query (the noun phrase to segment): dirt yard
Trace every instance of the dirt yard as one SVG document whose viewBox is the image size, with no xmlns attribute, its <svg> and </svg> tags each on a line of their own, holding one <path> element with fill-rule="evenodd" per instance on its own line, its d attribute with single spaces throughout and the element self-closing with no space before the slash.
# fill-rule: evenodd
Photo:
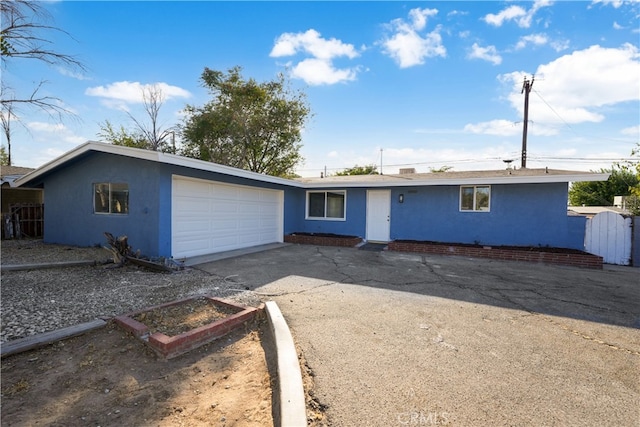
<svg viewBox="0 0 640 427">
<path fill-rule="evenodd" d="M 222 338 L 170 360 L 160 358 L 144 344 L 111 322 L 106 327 L 38 349 L 3 358 L 1 362 L 1 389 L 2 409 L 0 419 L 1 426 L 123 426 L 273 426 L 272 412 L 275 381 L 275 356 L 264 315 L 258 319 Z M 191 269 L 169 275 L 150 272 L 131 267 L 113 269 L 106 266 L 2 272 L 2 342 L 102 317 L 109 317 L 195 295 L 229 297 L 237 303 L 256 306 L 262 301 L 249 292 L 239 293 L 235 288 L 242 286 L 228 278 L 213 276 Z M 2 242 L 2 261 L 4 265 L 34 262 L 54 262 L 84 259 L 100 259 L 104 252 L 95 248 L 72 248 L 26 241 Z M 172 335 L 210 322 L 228 313 L 182 304 L 182 311 L 162 310 L 148 313 L 146 321 L 157 331 Z M 326 426 L 324 407 L 313 398 L 313 374 L 300 353 L 310 426 Z"/>
<path fill-rule="evenodd" d="M 2 360 L 2 426 L 48 425 L 67 426 L 93 425 L 98 426 L 147 425 L 170 426 L 261 426 L 272 425 L 272 390 L 266 355 L 261 343 L 266 327 L 265 321 L 261 320 L 212 343 L 168 361 L 159 358 L 143 344 L 111 323 L 99 330 L 40 349 L 8 357 Z"/>
</svg>

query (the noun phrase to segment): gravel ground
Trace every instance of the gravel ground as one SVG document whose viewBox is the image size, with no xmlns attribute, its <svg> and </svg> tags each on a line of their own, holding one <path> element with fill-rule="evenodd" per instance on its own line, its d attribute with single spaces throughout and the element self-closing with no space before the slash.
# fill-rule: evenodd
<svg viewBox="0 0 640 427">
<path fill-rule="evenodd" d="M 146 307 L 161 304 L 185 297 L 203 294 L 231 299 L 246 305 L 257 305 L 261 302 L 255 295 L 245 291 L 242 283 L 234 282 L 235 275 L 223 277 L 193 268 L 187 268 L 171 273 L 157 273 L 133 266 L 116 267 L 111 263 L 105 264 L 110 258 L 110 252 L 102 248 L 82 248 L 45 244 L 39 240 L 8 240 L 2 242 L 0 255 L 3 266 L 21 264 L 89 260 L 99 261 L 97 266 L 14 271 L 1 271 L 1 320 L 0 343 L 85 322 L 101 317 L 112 317 Z"/>
</svg>

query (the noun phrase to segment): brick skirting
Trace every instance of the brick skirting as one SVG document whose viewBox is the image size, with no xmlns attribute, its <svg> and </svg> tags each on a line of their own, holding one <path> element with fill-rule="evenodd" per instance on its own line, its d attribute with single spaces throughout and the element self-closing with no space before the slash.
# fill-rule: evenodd
<svg viewBox="0 0 640 427">
<path fill-rule="evenodd" d="M 358 237 L 346 236 L 330 236 L 306 234 L 291 234 L 284 236 L 284 242 L 289 243 L 304 244 L 324 246 L 353 247 L 362 242 L 362 239 Z"/>
<path fill-rule="evenodd" d="M 505 248 L 486 246 L 481 247 L 471 246 L 464 246 L 421 242 L 393 241 L 388 244 L 388 250 L 395 251 L 424 253 L 442 255 L 452 255 L 494 259 L 512 261 L 521 261 L 541 263 L 573 266 L 585 268 L 603 269 L 603 258 L 592 254 L 575 252 L 576 253 L 568 253 L 530 250 L 524 249 L 520 250 L 513 248 Z"/>
<path fill-rule="evenodd" d="M 235 303 L 217 298 L 205 297 L 209 303 L 232 309 L 235 313 L 208 324 L 185 332 L 175 336 L 168 336 L 160 332 L 150 334 L 148 326 L 134 319 L 136 315 L 156 309 L 169 307 L 181 304 L 197 299 L 199 297 L 192 297 L 118 316 L 114 320 L 118 325 L 146 344 L 159 355 L 167 360 L 192 350 L 216 339 L 220 338 L 254 318 L 263 308 L 246 307 Z"/>
</svg>

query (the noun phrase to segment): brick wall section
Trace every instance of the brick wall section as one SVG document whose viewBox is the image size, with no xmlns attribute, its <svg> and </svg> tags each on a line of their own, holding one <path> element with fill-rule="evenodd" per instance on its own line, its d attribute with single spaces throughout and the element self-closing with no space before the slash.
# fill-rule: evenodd
<svg viewBox="0 0 640 427">
<path fill-rule="evenodd" d="M 240 312 L 220 320 L 208 325 L 203 326 L 173 337 L 160 333 L 155 333 L 149 336 L 148 345 L 154 350 L 162 356 L 168 359 L 175 357 L 229 333 L 234 329 L 244 323 L 253 319 L 259 311 L 255 308 L 248 308 Z"/>
<path fill-rule="evenodd" d="M 244 306 L 217 298 L 207 297 L 212 303 L 234 309 L 236 313 L 211 323 L 175 336 L 168 336 L 162 333 L 155 333 L 147 337 L 144 336 L 149 333 L 149 327 L 132 318 L 138 314 L 160 308 L 164 308 L 177 305 L 198 298 L 190 297 L 184 299 L 148 308 L 117 317 L 113 320 L 121 327 L 143 341 L 158 354 L 167 359 L 173 358 L 229 333 L 246 322 L 253 320 L 264 309 L 263 304 L 258 308 Z"/>
<path fill-rule="evenodd" d="M 288 243 L 305 244 L 323 246 L 353 247 L 362 242 L 362 239 L 358 237 L 335 237 L 323 236 L 301 235 L 284 235 L 284 242 Z"/>
<path fill-rule="evenodd" d="M 585 268 L 603 269 L 603 258 L 595 255 L 574 253 L 555 253 L 549 252 L 521 251 L 510 249 L 504 249 L 485 247 L 472 247 L 414 242 L 398 242 L 394 241 L 389 243 L 388 250 L 394 251 L 423 253 L 441 255 L 451 255 L 493 259 L 511 261 L 521 261 L 573 266 Z"/>
</svg>

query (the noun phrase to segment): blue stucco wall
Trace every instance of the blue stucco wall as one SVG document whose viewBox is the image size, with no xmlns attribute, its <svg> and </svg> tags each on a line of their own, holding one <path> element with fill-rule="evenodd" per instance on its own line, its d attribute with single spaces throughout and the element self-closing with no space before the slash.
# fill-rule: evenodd
<svg viewBox="0 0 640 427">
<path fill-rule="evenodd" d="M 295 232 L 318 233 L 330 233 L 334 234 L 355 236 L 364 238 L 366 230 L 366 189 L 356 188 L 346 188 L 346 211 L 345 220 L 327 220 L 305 219 L 306 207 L 306 190 L 302 189 L 292 189 L 287 191 L 287 195 L 285 199 L 285 234 L 290 234 Z"/>
<path fill-rule="evenodd" d="M 490 212 L 459 212 L 459 186 L 404 187 L 391 189 L 391 240 L 416 240 L 470 244 L 561 247 L 584 250 L 585 217 L 568 217 L 567 212 L 567 199 L 568 185 L 564 183 L 492 185 L 491 206 Z M 285 234 L 296 232 L 329 233 L 366 237 L 366 189 L 356 188 L 347 188 L 347 213 L 345 221 L 305 220 L 306 194 L 305 190 L 290 190 L 287 194 L 286 203 L 289 219 L 285 224 Z M 400 193 L 404 195 L 404 204 L 398 201 Z"/>
<path fill-rule="evenodd" d="M 391 239 L 419 240 L 491 245 L 546 246 L 583 249 L 584 241 L 584 219 L 568 217 L 566 208 L 568 187 L 567 183 L 552 183 L 548 184 L 527 184 L 491 185 L 491 212 L 459 212 L 459 186 L 424 187 L 418 188 L 397 188 L 392 190 L 391 223 Z M 404 203 L 398 203 L 398 194 L 404 194 Z"/>
<path fill-rule="evenodd" d="M 347 188 L 346 217 L 345 221 L 305 220 L 306 190 L 173 165 L 164 164 L 105 153 L 92 152 L 43 177 L 45 209 L 44 242 L 82 246 L 105 245 L 103 232 L 107 231 L 115 235 L 127 235 L 134 250 L 140 249 L 143 254 L 151 256 L 171 256 L 171 208 L 172 174 L 242 185 L 284 190 L 284 233 L 302 232 L 329 233 L 366 237 L 366 188 Z M 407 187 L 391 189 L 391 239 L 423 240 L 456 243 L 477 243 L 489 245 L 549 246 L 583 249 L 585 217 L 567 217 L 567 195 L 568 187 L 567 183 L 492 185 L 491 212 L 459 212 L 459 186 Z M 129 183 L 129 215 L 102 215 L 93 213 L 93 185 L 97 182 Z M 398 194 L 404 194 L 404 203 L 398 203 Z"/>
<path fill-rule="evenodd" d="M 132 248 L 148 256 L 171 256 L 171 226 L 172 175 L 178 175 L 235 184 L 283 190 L 285 186 L 258 182 L 243 178 L 105 153 L 92 152 L 56 171 L 44 177 L 45 226 L 44 242 L 84 246 L 106 245 L 105 231 L 116 236 L 127 235 Z M 129 187 L 129 215 L 93 214 L 93 182 L 127 183 Z M 287 209 L 285 199 L 285 224 L 298 216 Z"/>
<path fill-rule="evenodd" d="M 62 169 L 44 178 L 45 227 L 43 241 L 50 243 L 56 243 L 83 246 L 106 245 L 106 240 L 103 233 L 108 231 L 115 236 L 127 235 L 134 250 L 140 249 L 144 254 L 157 255 L 160 225 L 159 218 L 160 209 L 158 195 L 159 181 L 158 164 L 107 154 L 95 154 L 84 157 Z M 106 215 L 93 213 L 93 184 L 102 182 L 129 183 L 129 215 Z"/>
</svg>

